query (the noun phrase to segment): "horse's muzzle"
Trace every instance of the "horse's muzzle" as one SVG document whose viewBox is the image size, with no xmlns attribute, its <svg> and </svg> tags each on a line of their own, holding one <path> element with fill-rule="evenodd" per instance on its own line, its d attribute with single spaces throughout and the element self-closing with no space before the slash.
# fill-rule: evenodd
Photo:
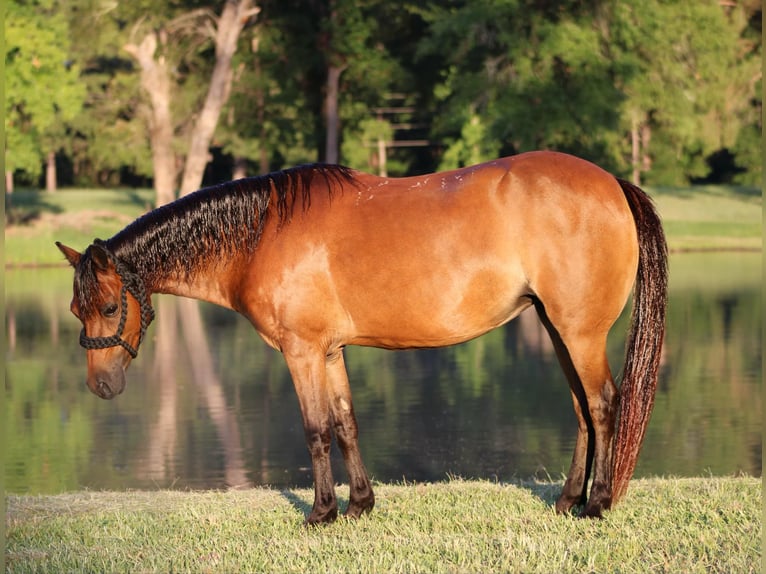
<svg viewBox="0 0 766 574">
<path fill-rule="evenodd" d="M 99 374 L 92 380 L 87 380 L 87 385 L 92 392 L 99 397 L 106 400 L 111 400 L 123 392 L 125 388 L 126 382 L 124 372 L 121 368 L 119 371 L 113 374 Z"/>
<path fill-rule="evenodd" d="M 100 398 L 104 399 L 109 400 L 115 397 L 116 395 L 105 381 L 100 381 L 97 386 L 96 393 Z"/>
</svg>

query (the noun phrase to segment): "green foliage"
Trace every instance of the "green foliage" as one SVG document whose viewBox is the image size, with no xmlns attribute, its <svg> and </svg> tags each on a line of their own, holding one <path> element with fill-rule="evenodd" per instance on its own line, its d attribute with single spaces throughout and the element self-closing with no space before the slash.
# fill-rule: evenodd
<svg viewBox="0 0 766 574">
<path fill-rule="evenodd" d="M 70 34 L 61 3 L 55 0 L 44 2 L 29 2 L 22 0 L 9 0 L 5 16 L 5 161 L 7 171 L 25 171 L 30 179 L 34 179 L 40 174 L 44 156 L 50 151 L 56 151 L 64 146 L 72 122 L 80 112 L 85 98 L 85 88 L 80 81 L 80 67 L 69 58 Z"/>
<path fill-rule="evenodd" d="M 476 113 L 468 114 L 467 122 L 463 125 L 459 139 L 449 145 L 442 158 L 439 169 L 444 170 L 452 169 L 475 164 L 497 157 L 500 143 L 492 139 L 487 132 L 488 131 L 482 120 Z"/>
<path fill-rule="evenodd" d="M 311 97 L 300 88 L 306 80 L 304 67 L 285 65 L 295 57 L 305 62 L 308 57 L 291 50 L 290 30 L 269 19 L 274 16 L 260 13 L 257 26 L 243 32 L 243 43 L 250 46 L 239 51 L 234 65 L 235 75 L 230 99 L 220 121 L 215 143 L 221 146 L 224 152 L 236 158 L 245 158 L 251 163 L 258 163 L 265 157 L 264 170 L 259 165 L 255 173 L 279 168 L 285 165 L 296 165 L 315 161 L 317 147 Z"/>
<path fill-rule="evenodd" d="M 760 130 L 757 125 L 750 124 L 744 126 L 739 133 L 733 150 L 737 161 L 737 165 L 744 171 L 734 176 L 734 182 L 743 185 L 756 187 L 760 187 L 762 183 L 763 155 L 762 146 L 762 135 Z"/>
<path fill-rule="evenodd" d="M 614 28 L 620 30 L 617 45 L 627 59 L 636 67 L 635 73 L 624 79 L 625 100 L 622 106 L 623 129 L 628 130 L 635 119 L 651 128 L 650 152 L 653 162 L 646 181 L 654 183 L 683 184 L 690 178 L 707 176 L 708 167 L 704 160 L 716 149 L 732 146 L 742 125 L 740 117 L 749 108 L 748 94 L 752 94 L 751 79 L 759 66 L 757 54 L 743 53 L 740 37 L 742 24 L 736 17 L 739 11 L 729 17 L 717 3 L 659 2 L 620 3 L 615 15 Z M 635 30 L 631 37 L 624 35 L 624 30 Z"/>
<path fill-rule="evenodd" d="M 761 4 L 755 0 L 734 3 L 669 1 L 575 2 L 540 3 L 529 0 L 430 0 L 426 2 L 260 0 L 258 18 L 241 35 L 231 96 L 212 145 L 233 158 L 244 158 L 261 171 L 323 158 L 324 134 L 323 101 L 328 65 L 340 67 L 341 161 L 367 169 L 375 168 L 362 150 L 378 108 L 399 101 L 417 111 L 406 116 L 382 118 L 393 126 L 392 139 L 402 137 L 398 123 L 418 124 L 434 144 L 428 148 L 389 148 L 389 162 L 396 175 L 470 163 L 497 155 L 549 147 L 583 156 L 624 177 L 638 168 L 647 184 L 679 185 L 710 176 L 710 155 L 724 149 L 734 155 L 734 182 L 751 185 L 761 182 L 760 120 Z M 206 29 L 218 8 L 206 0 L 171 2 L 164 0 L 106 3 L 89 0 L 10 0 L 6 22 L 6 165 L 12 170 L 25 171 L 31 181 L 39 173 L 43 154 L 57 150 L 71 165 L 71 181 L 81 185 L 118 185 L 125 176 L 152 176 L 146 95 L 139 88 L 139 71 L 123 47 L 140 39 L 142 31 L 158 29 L 163 57 L 173 63 L 173 109 L 177 155 L 184 157 L 188 131 L 206 91 L 214 55 Z"/>
<path fill-rule="evenodd" d="M 756 6 L 722 8 L 718 3 L 658 2 L 622 2 L 588 5 L 567 2 L 549 10 L 533 2 L 515 1 L 498 2 L 478 1 L 446 6 L 436 3 L 424 15 L 431 25 L 430 34 L 421 44 L 421 55 L 445 54 L 443 82 L 438 88 L 440 107 L 434 127 L 437 139 L 463 139 L 462 110 L 473 109 L 508 152 L 552 148 L 583 156 L 625 176 L 632 168 L 631 130 L 643 127 L 642 154 L 647 155 L 647 180 L 654 183 L 681 184 L 708 174 L 707 157 L 717 149 L 733 146 L 741 130 L 756 124 L 753 82 L 760 64 L 760 42 L 742 38 L 749 29 L 746 14 L 758 12 Z M 741 166 L 750 168 L 754 163 L 744 155 Z"/>
<path fill-rule="evenodd" d="M 376 164 L 377 142 L 381 140 L 387 143 L 393 139 L 393 129 L 388 121 L 368 117 L 361 120 L 356 127 L 358 132 L 347 128 L 341 150 L 344 161 L 348 166 L 356 169 L 375 172 Z"/>
</svg>

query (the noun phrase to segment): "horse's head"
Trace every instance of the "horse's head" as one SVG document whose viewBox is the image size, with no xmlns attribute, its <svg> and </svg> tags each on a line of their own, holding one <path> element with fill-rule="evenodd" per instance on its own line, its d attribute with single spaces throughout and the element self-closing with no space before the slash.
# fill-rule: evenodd
<svg viewBox="0 0 766 574">
<path fill-rule="evenodd" d="M 73 313 L 83 324 L 79 342 L 87 351 L 87 385 L 92 392 L 103 399 L 111 399 L 123 392 L 126 384 L 125 372 L 132 359 L 136 357 L 138 348 L 154 315 L 149 296 L 140 277 L 112 254 L 103 242 L 97 240 L 82 253 L 56 242 L 58 247 L 75 270 L 73 297 L 70 308 Z"/>
</svg>

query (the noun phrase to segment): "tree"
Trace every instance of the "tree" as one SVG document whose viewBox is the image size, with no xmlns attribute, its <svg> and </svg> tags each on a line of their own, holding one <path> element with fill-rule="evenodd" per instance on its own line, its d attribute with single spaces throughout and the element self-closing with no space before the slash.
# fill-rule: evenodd
<svg viewBox="0 0 766 574">
<path fill-rule="evenodd" d="M 510 0 L 501 3 L 485 0 L 449 4 L 435 3 L 423 13 L 431 28 L 421 47 L 421 55 L 448 54 L 443 63 L 443 79 L 436 92 L 440 97 L 434 129 L 435 137 L 457 146 L 476 113 L 487 129 L 489 139 L 500 141 L 503 153 L 550 147 L 585 157 L 615 172 L 656 183 L 683 183 L 707 173 L 706 158 L 717 149 L 732 145 L 743 125 L 741 108 L 749 106 L 754 65 L 759 61 L 751 55 L 743 58 L 739 38 L 743 24 L 740 5 L 675 1 L 588 3 L 572 1 L 548 4 L 530 0 Z"/>
<path fill-rule="evenodd" d="M 737 120 L 742 126 L 737 135 L 732 150 L 735 160 L 735 166 L 740 172 L 734 175 L 733 182 L 758 187 L 762 185 L 763 156 L 762 151 L 763 106 L 762 101 L 762 67 L 758 65 L 762 60 L 762 2 L 758 0 L 745 0 L 740 11 L 737 5 L 731 19 L 739 19 L 741 30 L 740 39 L 741 59 L 756 64 L 750 68 L 750 77 L 745 73 L 741 79 L 750 88 L 741 95 L 750 104 L 742 108 L 742 102 L 734 102 L 739 104 L 739 116 Z"/>
<path fill-rule="evenodd" d="M 5 111 L 6 140 L 5 145 L 6 189 L 12 191 L 14 172 L 23 172 L 27 179 L 34 181 L 40 174 L 43 161 L 48 163 L 48 190 L 53 191 L 55 187 L 55 153 L 64 147 L 69 135 L 71 123 L 81 110 L 85 97 L 84 87 L 79 80 L 79 68 L 69 57 L 70 42 L 68 25 L 59 2 L 53 0 L 30 2 L 11 0 L 7 6 L 5 29 L 6 38 Z"/>
<path fill-rule="evenodd" d="M 67 159 L 78 185 L 134 183 L 153 177 L 160 204 L 199 187 L 210 154 L 237 165 L 240 176 L 248 168 L 263 171 L 315 160 L 349 163 L 360 168 L 404 174 L 469 163 L 530 149 L 553 148 L 583 156 L 620 175 L 651 183 L 680 183 L 706 177 L 713 157 L 727 159 L 729 179 L 751 184 L 759 179 L 761 1 L 687 3 L 680 0 L 600 2 L 517 0 L 405 0 L 394 3 L 377 0 L 231 0 L 214 6 L 209 0 L 105 2 L 97 0 L 12 0 L 8 7 L 6 65 L 6 160 L 11 172 L 30 181 L 37 178 L 46 159 Z M 429 144 L 413 149 L 399 145 L 402 138 Z"/>
<path fill-rule="evenodd" d="M 251 0 L 228 0 L 217 17 L 205 8 L 183 13 L 163 23 L 159 29 L 143 27 L 141 20 L 135 24 L 133 35 L 142 36 L 141 40 L 128 42 L 124 48 L 137 62 L 141 70 L 141 85 L 150 98 L 150 133 L 154 167 L 155 186 L 159 205 L 174 199 L 177 175 L 176 164 L 178 160 L 174 149 L 173 136 L 175 129 L 171 108 L 175 90 L 170 69 L 179 67 L 181 63 L 170 48 L 170 39 L 184 36 L 214 41 L 214 63 L 209 77 L 206 95 L 192 122 L 182 176 L 180 194 L 185 195 L 200 187 L 208 159 L 210 143 L 222 109 L 230 94 L 232 75 L 232 59 L 237 47 L 240 34 L 247 22 L 260 11 Z"/>
<path fill-rule="evenodd" d="M 124 49 L 135 58 L 140 68 L 141 86 L 149 98 L 149 111 L 148 126 L 152 156 L 154 183 L 157 205 L 168 203 L 175 198 L 176 184 L 178 174 L 176 166 L 177 162 L 174 147 L 174 127 L 171 111 L 171 90 L 170 63 L 166 57 L 157 54 L 158 46 L 164 49 L 168 41 L 167 32 L 159 31 L 148 31 L 139 44 L 130 43 L 125 45 Z"/>
<path fill-rule="evenodd" d="M 269 164 L 278 167 L 309 161 L 350 162 L 343 152 L 347 136 L 354 139 L 364 130 L 362 123 L 372 117 L 372 107 L 381 105 L 394 84 L 401 78 L 400 70 L 381 38 L 382 22 L 390 23 L 399 8 L 378 0 L 355 2 L 347 0 L 263 0 L 252 53 L 240 61 L 225 124 L 235 128 L 223 131 L 226 149 L 237 155 L 248 152 L 257 154 L 261 171 Z"/>
<path fill-rule="evenodd" d="M 706 176 L 709 171 L 708 157 L 717 150 L 733 146 L 742 127 L 742 114 L 753 92 L 752 79 L 761 63 L 753 57 L 743 58 L 740 36 L 745 23 L 740 6 L 723 6 L 718 3 L 652 2 L 625 2 L 615 5 L 610 32 L 612 41 L 618 46 L 623 60 L 629 58 L 636 71 L 621 82 L 625 98 L 622 108 L 623 129 L 631 132 L 633 180 L 637 182 L 644 171 L 650 183 L 686 184 L 690 178 Z"/>
<path fill-rule="evenodd" d="M 325 122 L 325 131 L 324 160 L 328 163 L 338 163 L 340 156 L 341 132 L 341 75 L 348 70 L 352 74 L 363 72 L 365 82 L 375 84 L 380 75 L 391 69 L 384 47 L 374 44 L 377 28 L 376 20 L 371 16 L 379 6 L 379 2 L 370 2 L 360 3 L 355 0 L 327 0 L 327 4 L 321 6 L 322 18 L 320 22 L 319 49 L 323 55 L 326 75 L 323 110 Z M 347 84 L 347 93 L 359 93 Z"/>
<path fill-rule="evenodd" d="M 231 0 L 226 3 L 211 32 L 215 47 L 215 63 L 210 79 L 209 89 L 191 135 L 191 141 L 181 185 L 181 196 L 190 193 L 200 186 L 209 151 L 210 143 L 222 109 L 230 95 L 232 79 L 232 59 L 237 48 L 239 36 L 247 22 L 261 10 L 253 4 L 253 0 L 240 0 L 236 2 Z"/>
<path fill-rule="evenodd" d="M 290 29 L 277 23 L 275 14 L 266 2 L 253 30 L 249 53 L 242 51 L 237 56 L 231 96 L 216 134 L 216 140 L 224 153 L 233 157 L 235 177 L 241 177 L 254 168 L 259 173 L 266 173 L 272 169 L 317 161 L 316 125 L 312 97 L 317 97 L 318 91 L 312 93 L 306 72 L 311 67 L 295 65 L 295 61 L 306 63 L 307 56 L 295 47 L 300 43 L 289 33 Z"/>
</svg>

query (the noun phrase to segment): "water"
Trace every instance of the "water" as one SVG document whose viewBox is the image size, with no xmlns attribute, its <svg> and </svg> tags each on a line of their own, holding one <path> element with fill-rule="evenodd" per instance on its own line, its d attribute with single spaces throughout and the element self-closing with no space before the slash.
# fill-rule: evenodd
<svg viewBox="0 0 766 574">
<path fill-rule="evenodd" d="M 156 319 L 136 361 L 130 367 L 126 392 L 112 402 L 99 399 L 85 388 L 85 353 L 77 344 L 80 323 L 68 313 L 72 272 L 68 269 L 6 271 L 6 325 L 8 344 L 6 360 L 5 485 L 10 493 L 53 493 L 81 489 L 173 488 L 194 489 L 255 485 L 310 486 L 310 461 L 304 442 L 297 401 L 282 356 L 267 347 L 240 315 L 213 306 L 165 296 L 155 296 Z M 569 466 L 576 426 L 568 388 L 545 333 L 532 310 L 515 321 L 470 343 L 439 350 L 397 352 L 351 347 L 346 353 L 365 464 L 376 481 L 435 481 L 451 475 L 489 479 L 560 478 Z M 671 295 L 664 357 L 655 408 L 636 475 L 761 475 L 762 413 L 761 374 L 761 254 L 678 254 L 671 259 Z M 627 312 L 613 330 L 608 347 L 614 372 L 621 368 Z M 338 452 L 334 451 L 335 478 L 340 482 L 347 480 Z"/>
</svg>

